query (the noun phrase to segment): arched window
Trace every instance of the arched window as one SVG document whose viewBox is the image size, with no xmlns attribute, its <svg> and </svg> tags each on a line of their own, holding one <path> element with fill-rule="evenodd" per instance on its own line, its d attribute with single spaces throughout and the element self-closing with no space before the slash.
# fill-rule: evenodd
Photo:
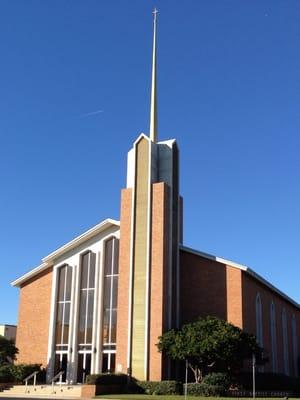
<svg viewBox="0 0 300 400">
<path fill-rule="evenodd" d="M 276 315 L 274 302 L 272 300 L 270 307 L 270 323 L 271 341 L 272 361 L 272 371 L 277 374 L 278 370 L 277 349 L 277 344 L 276 325 Z"/>
<path fill-rule="evenodd" d="M 298 348 L 297 335 L 297 331 L 296 318 L 294 314 L 293 313 L 292 320 L 292 332 L 293 350 L 293 360 L 295 376 L 298 376 Z"/>
<path fill-rule="evenodd" d="M 259 293 L 257 293 L 256 298 L 256 338 L 258 343 L 262 348 L 263 346 L 263 334 L 262 315 L 262 305 L 261 298 Z"/>
<path fill-rule="evenodd" d="M 285 308 L 283 308 L 282 313 L 282 327 L 283 347 L 283 353 L 284 369 L 284 373 L 287 375 L 289 375 L 289 361 L 288 344 L 288 340 L 287 323 L 287 319 L 286 312 Z"/>
</svg>

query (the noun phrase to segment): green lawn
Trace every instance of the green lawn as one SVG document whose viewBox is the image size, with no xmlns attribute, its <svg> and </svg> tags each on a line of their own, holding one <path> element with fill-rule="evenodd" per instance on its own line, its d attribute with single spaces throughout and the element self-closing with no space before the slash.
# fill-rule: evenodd
<svg viewBox="0 0 300 400">
<path fill-rule="evenodd" d="M 172 399 L 180 400 L 184 400 L 184 396 L 174 395 L 170 396 L 156 395 L 152 395 L 132 394 L 123 394 L 119 395 L 106 395 L 96 396 L 96 398 L 101 399 L 109 399 L 132 400 L 145 400 L 149 399 L 154 400 L 174 400 Z M 227 397 L 204 397 L 188 396 L 187 399 L 190 400 L 237 400 L 242 399 L 237 397 L 233 398 Z M 258 400 L 274 400 L 274 398 L 255 398 Z M 244 400 L 250 399 L 252 400 L 252 398 L 241 398 Z M 295 400 L 297 399 L 292 399 Z"/>
</svg>

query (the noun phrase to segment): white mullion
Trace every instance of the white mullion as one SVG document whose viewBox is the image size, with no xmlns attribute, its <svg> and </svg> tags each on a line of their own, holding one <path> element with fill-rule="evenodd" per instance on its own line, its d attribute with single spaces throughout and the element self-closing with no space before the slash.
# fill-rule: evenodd
<svg viewBox="0 0 300 400">
<path fill-rule="evenodd" d="M 88 261 L 88 265 L 87 282 L 86 299 L 86 307 L 85 330 L 85 336 L 84 334 L 85 341 L 85 345 L 87 342 L 87 326 L 88 310 L 89 300 L 88 302 L 89 294 L 89 289 L 88 291 L 89 285 L 89 281 L 90 263 L 90 254 L 89 252 Z"/>
<path fill-rule="evenodd" d="M 97 347 L 96 343 L 97 337 L 96 338 L 97 332 L 97 327 L 98 323 L 97 319 L 98 303 L 97 298 L 98 300 L 98 268 L 99 256 L 96 252 L 94 258 L 95 262 L 94 275 L 94 287 L 93 308 L 93 324 L 92 339 L 92 343 L 91 364 L 91 373 L 95 373 L 97 355 L 99 350 Z M 96 353 L 95 354 L 94 349 L 96 349 Z"/>
<path fill-rule="evenodd" d="M 98 309 L 98 329 L 97 336 L 98 334 L 97 343 L 99 351 L 99 354 L 97 358 L 97 371 L 102 372 L 102 363 L 103 357 L 102 353 L 103 349 L 103 323 L 104 309 L 103 305 L 104 285 L 104 274 L 105 252 L 105 243 L 107 242 L 102 242 L 101 245 L 99 255 L 98 287 L 99 292 L 98 295 L 99 308 Z"/>
<path fill-rule="evenodd" d="M 65 312 L 65 300 L 66 292 L 67 270 L 66 266 L 62 268 L 65 268 L 64 281 L 64 287 L 63 300 L 62 302 L 63 306 L 62 323 L 61 339 L 61 343 L 64 344 L 63 341 L 64 326 Z"/>
<path fill-rule="evenodd" d="M 111 335 L 112 317 L 112 308 L 113 290 L 113 279 L 114 278 L 110 277 L 110 296 L 109 320 L 109 343 L 111 343 Z M 112 246 L 112 250 L 111 267 L 111 273 L 113 273 L 113 264 L 115 248 L 115 241 L 113 238 Z"/>
</svg>

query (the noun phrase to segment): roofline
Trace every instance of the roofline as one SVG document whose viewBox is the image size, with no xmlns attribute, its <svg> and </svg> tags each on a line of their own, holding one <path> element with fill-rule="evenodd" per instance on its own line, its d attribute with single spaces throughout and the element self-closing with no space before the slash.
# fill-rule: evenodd
<svg viewBox="0 0 300 400">
<path fill-rule="evenodd" d="M 65 252 L 70 250 L 107 228 L 107 225 L 113 225 L 120 226 L 120 222 L 119 221 L 108 218 L 96 225 L 91 228 L 82 234 L 76 237 L 72 240 L 64 245 L 60 247 L 42 259 L 43 262 L 49 262 L 56 258 Z"/>
<path fill-rule="evenodd" d="M 53 263 L 54 259 L 70 250 L 99 233 L 110 226 L 120 226 L 120 222 L 116 220 L 108 218 L 86 231 L 82 234 L 76 237 L 69 242 L 54 251 L 42 259 L 43 263 L 31 270 L 15 280 L 11 282 L 11 286 L 18 287 L 31 278 L 35 276 L 50 267 Z"/>
<path fill-rule="evenodd" d="M 7 324 L 0 324 L 0 326 L 9 327 L 16 327 L 17 329 L 17 325 Z"/>
<path fill-rule="evenodd" d="M 43 263 L 23 275 L 15 280 L 11 282 L 11 286 L 15 287 L 19 287 L 21 284 L 45 270 L 50 266 L 48 263 Z"/>
<path fill-rule="evenodd" d="M 287 301 L 292 304 L 297 308 L 300 309 L 300 305 L 295 301 L 288 296 L 265 279 L 250 268 L 246 266 L 226 259 L 219 257 L 203 252 L 190 248 L 186 246 L 180 245 L 180 250 L 193 254 L 204 257 L 204 258 L 219 262 L 227 265 L 241 270 L 247 273 L 255 279 L 266 286 L 270 289 L 275 292 L 281 297 Z"/>
</svg>

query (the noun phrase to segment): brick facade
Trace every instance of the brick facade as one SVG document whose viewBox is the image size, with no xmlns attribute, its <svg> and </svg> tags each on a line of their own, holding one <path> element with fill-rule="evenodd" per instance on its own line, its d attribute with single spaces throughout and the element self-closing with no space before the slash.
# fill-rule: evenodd
<svg viewBox="0 0 300 400">
<path fill-rule="evenodd" d="M 46 367 L 47 361 L 49 326 L 52 280 L 52 268 L 49 268 L 25 283 L 20 289 L 20 293 L 19 312 L 16 345 L 19 350 L 17 358 L 17 363 L 39 363 Z"/>
<path fill-rule="evenodd" d="M 295 315 L 297 335 L 296 346 L 300 350 L 299 334 L 300 330 L 300 313 L 299 309 L 279 294 L 244 270 L 189 252 L 181 250 L 180 254 L 181 290 L 181 317 L 182 323 L 190 322 L 207 315 L 213 315 L 226 320 L 241 328 L 247 332 L 256 335 L 256 295 L 260 294 L 262 306 L 262 319 L 263 345 L 268 361 L 262 370 L 266 372 L 274 372 L 272 368 L 271 333 L 270 322 L 270 309 L 272 300 L 275 306 L 276 324 L 276 333 L 278 369 L 278 373 L 284 373 L 283 343 L 282 310 L 286 310 L 287 321 L 288 363 L 289 375 L 298 376 L 298 355 L 294 353 L 292 327 L 292 319 Z"/>
<path fill-rule="evenodd" d="M 270 327 L 270 308 L 273 300 L 275 306 L 276 324 L 277 351 L 278 369 L 278 373 L 284 373 L 283 348 L 282 311 L 284 307 L 286 309 L 289 355 L 289 371 L 290 375 L 294 376 L 298 374 L 297 368 L 294 367 L 299 363 L 294 358 L 292 328 L 292 318 L 294 314 L 296 319 L 298 349 L 300 349 L 299 333 L 300 331 L 300 314 L 299 309 L 272 290 L 243 271 L 242 285 L 243 287 L 243 294 L 242 298 L 243 306 L 243 323 L 245 331 L 256 334 L 256 324 L 255 305 L 257 292 L 260 294 L 262 306 L 263 336 L 263 345 L 267 357 L 269 358 L 269 362 L 264 367 L 265 372 L 272 372 L 271 330 Z"/>
<path fill-rule="evenodd" d="M 206 259 L 185 251 L 180 251 L 180 278 L 181 322 L 185 323 L 196 320 L 200 317 L 204 317 L 208 315 L 214 315 L 223 319 L 227 319 L 226 271 L 225 267 L 214 261 Z"/>
<path fill-rule="evenodd" d="M 119 259 L 119 270 L 118 293 L 118 307 L 117 330 L 117 345 L 116 364 L 119 372 L 127 373 L 128 341 L 128 335 L 129 331 L 128 322 L 129 298 L 130 276 L 130 257 L 131 223 L 132 211 L 131 213 L 132 205 L 132 189 L 123 189 L 121 196 L 120 240 Z"/>
<path fill-rule="evenodd" d="M 152 186 L 152 237 L 154 240 L 152 241 L 150 291 L 150 315 L 149 338 L 149 379 L 156 381 L 164 379 L 164 368 L 162 355 L 158 352 L 157 347 L 158 337 L 164 333 L 166 324 L 165 320 L 167 315 L 166 311 L 167 301 L 167 272 L 166 270 L 168 251 L 166 247 L 166 242 L 168 221 L 167 214 L 168 210 L 167 195 L 168 189 L 166 184 L 162 183 L 157 183 Z"/>
</svg>

